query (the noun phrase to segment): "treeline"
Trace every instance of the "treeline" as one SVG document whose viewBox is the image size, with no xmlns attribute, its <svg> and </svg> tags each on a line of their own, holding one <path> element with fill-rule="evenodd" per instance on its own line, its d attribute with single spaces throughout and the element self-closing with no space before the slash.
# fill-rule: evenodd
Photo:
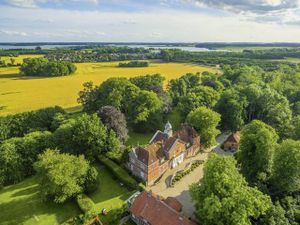
<svg viewBox="0 0 300 225">
<path fill-rule="evenodd" d="M 99 155 L 103 154 L 117 161 L 122 159 L 122 142 L 127 138 L 126 122 L 122 121 L 122 115 L 118 114 L 114 114 L 115 117 L 119 117 L 120 124 L 118 126 L 122 126 L 123 136 L 119 136 L 114 130 L 119 131 L 117 126 L 111 127 L 104 125 L 99 117 L 95 114 L 88 115 L 83 114 L 75 118 L 69 118 L 69 115 L 60 107 L 53 107 L 35 111 L 17 114 L 12 116 L 0 117 L 1 138 L 0 145 L 0 184 L 7 185 L 19 182 L 35 173 L 34 166 L 34 162 L 38 159 L 38 155 L 42 154 L 47 149 L 59 149 L 61 153 L 71 154 L 76 156 L 83 155 L 90 162 L 94 162 Z M 111 116 L 104 113 L 100 113 L 103 119 Z"/>
<path fill-rule="evenodd" d="M 300 48 L 295 48 L 293 49 L 280 49 L 258 50 L 246 50 L 242 52 L 217 51 L 203 52 L 193 52 L 183 51 L 179 49 L 169 49 L 161 50 L 161 59 L 165 61 L 184 62 L 193 62 L 205 65 L 213 66 L 218 65 L 232 65 L 241 64 L 251 66 L 258 66 L 266 70 L 271 71 L 277 69 L 283 64 L 295 67 L 294 63 L 279 61 L 289 57 L 300 58 Z"/>
<path fill-rule="evenodd" d="M 128 79 L 124 78 L 110 78 L 98 86 L 95 86 L 90 82 L 84 84 L 84 90 L 80 92 L 78 102 L 83 105 L 84 111 L 89 112 L 96 112 L 101 106 L 111 105 L 124 113 L 127 121 L 136 131 L 141 131 L 145 132 L 150 131 L 155 131 L 162 124 L 163 118 L 170 109 L 170 98 L 163 88 L 163 82 L 165 78 L 158 74 L 151 75 L 136 77 Z"/>
<path fill-rule="evenodd" d="M 29 76 L 64 76 L 69 75 L 75 72 L 76 70 L 76 66 L 70 62 L 64 61 L 52 61 L 45 58 L 26 58 L 28 59 L 24 59 L 23 63 L 20 68 L 20 70 L 24 75 Z"/>
<path fill-rule="evenodd" d="M 117 66 L 122 67 L 147 67 L 149 66 L 149 62 L 145 61 L 129 61 L 131 62 L 119 63 L 119 65 Z"/>
<path fill-rule="evenodd" d="M 298 43 L 246 43 L 248 42 L 244 43 L 240 42 L 242 43 L 200 43 L 195 45 L 195 47 L 212 49 L 225 48 L 232 48 L 230 47 L 237 48 L 241 48 L 258 47 L 262 47 L 281 48 L 295 48 L 300 47 L 300 44 Z"/>
<path fill-rule="evenodd" d="M 133 60 L 137 60 L 154 59 L 158 58 L 158 53 L 144 48 L 119 47 L 112 46 L 110 47 L 94 47 L 88 46 L 90 47 L 74 47 L 71 51 L 65 52 L 55 52 L 47 54 L 46 57 L 51 60 L 65 60 L 78 63 L 81 62 L 101 62 L 116 61 Z"/>
</svg>

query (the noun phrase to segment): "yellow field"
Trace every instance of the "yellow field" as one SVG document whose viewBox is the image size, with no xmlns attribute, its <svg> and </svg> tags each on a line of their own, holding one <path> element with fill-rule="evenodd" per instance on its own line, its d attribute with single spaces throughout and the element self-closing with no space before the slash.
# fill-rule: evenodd
<svg viewBox="0 0 300 225">
<path fill-rule="evenodd" d="M 57 105 L 61 106 L 67 109 L 71 109 L 78 106 L 77 99 L 79 90 L 82 90 L 82 84 L 88 81 L 92 81 L 97 85 L 109 78 L 114 77 L 132 77 L 140 75 L 159 73 L 165 76 L 168 80 L 177 78 L 189 72 L 217 71 L 214 69 L 190 64 L 170 63 L 151 63 L 149 67 L 141 68 L 117 68 L 118 62 L 110 62 L 106 63 L 86 63 L 76 64 L 77 70 L 75 74 L 70 76 L 49 78 L 25 77 L 19 74 L 18 68 L 14 67 L 0 68 L 0 115 L 14 114 L 14 113 L 26 111 Z"/>
<path fill-rule="evenodd" d="M 28 58 L 38 58 L 44 56 L 42 55 L 29 54 L 25 55 L 20 55 L 16 57 L 2 56 L 0 56 L 1 60 L 3 60 L 7 63 L 11 63 L 11 60 L 9 59 L 14 58 L 15 60 L 15 64 L 20 63 L 24 62 L 23 61 L 23 59 Z"/>
</svg>

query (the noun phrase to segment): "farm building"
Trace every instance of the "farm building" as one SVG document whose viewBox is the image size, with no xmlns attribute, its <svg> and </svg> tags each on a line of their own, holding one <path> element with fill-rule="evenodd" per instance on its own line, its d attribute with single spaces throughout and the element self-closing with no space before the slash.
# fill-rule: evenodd
<svg viewBox="0 0 300 225">
<path fill-rule="evenodd" d="M 233 133 L 226 139 L 226 141 L 224 143 L 224 150 L 226 151 L 235 152 L 237 151 L 239 147 L 240 137 L 240 132 L 238 131 Z"/>
</svg>

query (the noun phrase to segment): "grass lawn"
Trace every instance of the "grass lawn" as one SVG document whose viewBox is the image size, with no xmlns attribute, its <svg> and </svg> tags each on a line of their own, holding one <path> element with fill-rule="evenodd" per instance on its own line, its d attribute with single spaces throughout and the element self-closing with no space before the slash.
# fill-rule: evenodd
<svg viewBox="0 0 300 225">
<path fill-rule="evenodd" d="M 125 187 L 120 185 L 119 181 L 112 178 L 112 176 L 108 170 L 103 166 L 99 166 L 99 175 L 100 173 L 99 180 L 100 184 L 98 190 L 92 194 L 89 194 L 89 197 L 94 201 L 96 210 L 99 212 L 101 212 L 103 208 L 107 208 L 108 213 L 106 216 L 102 216 L 100 219 L 104 224 L 108 224 L 110 220 L 110 211 L 113 210 L 120 208 L 124 203 L 135 191 L 130 191 Z"/>
<path fill-rule="evenodd" d="M 189 72 L 193 73 L 207 71 L 216 71 L 216 69 L 193 64 L 173 63 L 162 63 L 156 62 L 151 63 L 149 67 L 139 68 L 118 68 L 118 62 L 106 62 L 104 63 L 84 63 L 76 64 L 78 69 L 74 75 L 62 77 L 42 78 L 44 77 L 25 77 L 19 74 L 19 69 L 16 67 L 10 67 L 0 68 L 0 115 L 12 114 L 57 105 L 61 106 L 72 111 L 78 106 L 77 100 L 79 91 L 83 89 L 82 84 L 88 81 L 92 81 L 97 85 L 111 77 L 131 77 L 149 74 L 160 73 L 165 76 L 167 80 L 177 78 Z"/>
<path fill-rule="evenodd" d="M 127 146 L 136 146 L 140 145 L 142 146 L 148 144 L 150 140 L 153 135 L 153 131 L 152 133 L 139 133 L 132 131 L 130 131 L 129 134 L 129 138 L 127 142 L 126 143 Z"/>
<path fill-rule="evenodd" d="M 0 191 L 0 225 L 18 225 L 22 224 L 27 225 L 53 225 L 60 224 L 70 218 L 78 215 L 82 213 L 78 207 L 76 202 L 70 202 L 61 205 L 48 202 L 41 202 L 38 193 L 38 185 L 35 177 L 32 177 L 18 184 L 6 187 Z M 124 201 L 128 199 L 135 191 L 128 191 L 128 189 L 120 185 L 119 181 L 113 179 L 111 173 L 103 166 L 99 167 L 99 180 L 100 184 L 98 190 L 88 196 L 94 201 L 97 212 L 101 212 L 104 207 L 108 210 L 108 215 L 100 218 L 104 224 L 108 224 L 111 218 L 109 213 L 111 210 L 118 209 L 123 205 Z"/>
<path fill-rule="evenodd" d="M 21 225 L 19 224 L 28 225 L 54 225 L 59 224 L 74 216 L 78 215 L 80 211 L 75 202 L 69 202 L 65 204 L 60 205 L 49 202 L 41 202 L 40 198 L 38 194 L 38 185 L 34 176 L 18 184 L 6 187 L 0 191 L 0 225 Z"/>
</svg>

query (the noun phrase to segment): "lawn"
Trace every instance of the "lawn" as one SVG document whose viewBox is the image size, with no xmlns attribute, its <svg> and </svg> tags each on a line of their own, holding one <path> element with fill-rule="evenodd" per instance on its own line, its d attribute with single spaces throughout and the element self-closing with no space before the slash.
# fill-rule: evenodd
<svg viewBox="0 0 300 225">
<path fill-rule="evenodd" d="M 106 62 L 104 63 L 86 63 L 76 64 L 78 69 L 74 75 L 63 77 L 46 78 L 40 77 L 25 77 L 19 74 L 19 71 L 17 67 L 12 67 L 0 68 L 0 115 L 13 114 L 19 112 L 27 111 L 57 105 L 61 106 L 67 109 L 74 110 L 78 105 L 77 101 L 78 93 L 82 88 L 82 84 L 88 81 L 92 81 L 97 85 L 111 77 L 132 77 L 140 75 L 159 73 L 165 76 L 167 80 L 179 77 L 189 72 L 217 71 L 215 69 L 192 64 L 174 63 L 151 63 L 149 67 L 141 68 L 118 68 L 118 62 Z"/>
<path fill-rule="evenodd" d="M 21 224 L 28 225 L 53 225 L 60 224 L 70 218 L 78 215 L 82 213 L 78 207 L 76 202 L 70 202 L 61 205 L 48 202 L 41 202 L 40 197 L 38 194 L 38 185 L 35 177 L 32 177 L 18 184 L 6 187 L 0 191 L 0 225 L 17 225 Z M 135 192 L 129 191 L 125 187 L 120 185 L 119 181 L 113 179 L 111 173 L 103 166 L 99 167 L 99 179 L 100 185 L 97 191 L 89 196 L 94 202 L 98 212 L 101 212 L 104 207 L 108 210 L 108 215 L 101 218 L 105 225 L 111 218 L 109 212 L 112 210 L 120 208 L 125 201 Z"/>
<path fill-rule="evenodd" d="M 6 187 L 0 191 L 0 225 L 21 225 L 19 224 L 28 225 L 54 225 L 59 224 L 74 216 L 78 215 L 80 211 L 75 202 L 69 202 L 65 204 L 60 205 L 49 202 L 41 202 L 40 196 L 38 194 L 38 185 L 35 177 L 26 179 L 26 180 L 18 184 Z"/>
<path fill-rule="evenodd" d="M 135 191 L 128 191 L 127 187 L 121 186 L 119 181 L 112 178 L 112 176 L 108 170 L 103 166 L 99 166 L 99 172 L 100 176 L 99 180 L 100 184 L 98 190 L 92 194 L 88 196 L 94 201 L 96 210 L 99 212 L 101 212 L 103 208 L 107 209 L 108 213 L 107 215 L 100 218 L 101 220 L 104 224 L 108 224 L 111 218 L 110 217 L 110 212 L 113 210 L 121 208 L 121 207 L 124 203 L 134 192 Z"/>
</svg>

